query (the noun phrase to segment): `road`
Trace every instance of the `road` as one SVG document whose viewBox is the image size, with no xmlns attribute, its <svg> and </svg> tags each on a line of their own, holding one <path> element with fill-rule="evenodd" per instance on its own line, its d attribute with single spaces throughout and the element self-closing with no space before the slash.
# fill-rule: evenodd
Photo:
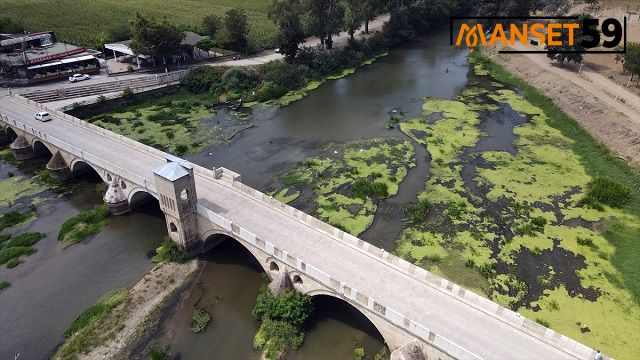
<svg viewBox="0 0 640 360">
<path fill-rule="evenodd" d="M 611 107 L 624 114 L 636 125 L 640 125 L 640 97 L 627 90 L 623 87 L 584 66 L 580 75 L 570 69 L 561 67 L 549 60 L 545 54 L 520 54 L 520 56 L 524 56 L 546 71 L 554 74 L 565 80 L 573 83 L 587 91 L 592 95 Z M 529 50 L 534 49 L 530 46 L 524 46 L 520 44 L 512 47 L 518 50 Z M 618 99 L 623 98 L 624 102 L 615 99 L 618 94 Z"/>
<path fill-rule="evenodd" d="M 380 303 L 403 314 L 440 335 L 484 359 L 575 359 L 579 357 L 561 350 L 541 338 L 514 326 L 429 283 L 419 280 L 379 259 L 339 241 L 323 232 L 272 208 L 212 178 L 196 175 L 196 182 L 199 204 L 205 204 L 210 209 L 290 254 L 321 270 Z M 27 124 L 35 129 L 72 144 L 87 153 L 92 154 L 148 179 L 154 179 L 151 169 L 165 162 L 162 157 L 152 152 L 138 150 L 112 139 L 54 116 L 53 122 L 41 123 L 32 118 L 37 109 L 8 97 L 0 99 L 0 112 Z"/>
</svg>

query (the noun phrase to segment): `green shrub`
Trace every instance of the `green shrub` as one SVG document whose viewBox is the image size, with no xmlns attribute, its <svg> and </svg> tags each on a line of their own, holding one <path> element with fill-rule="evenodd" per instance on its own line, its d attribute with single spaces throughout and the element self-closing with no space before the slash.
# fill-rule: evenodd
<svg viewBox="0 0 640 360">
<path fill-rule="evenodd" d="M 101 95 L 97 97 L 96 102 L 97 104 L 101 104 L 105 103 L 107 99 L 106 98 L 104 95 Z"/>
<path fill-rule="evenodd" d="M 254 97 L 254 101 L 265 102 L 269 100 L 280 98 L 285 95 L 289 91 L 285 87 L 269 82 L 263 82 L 257 90 Z"/>
<path fill-rule="evenodd" d="M 0 248 L 1 248 L 3 243 L 7 241 L 11 238 L 11 235 L 7 234 L 0 234 Z"/>
<path fill-rule="evenodd" d="M 543 326 L 548 328 L 550 325 L 551 324 L 547 321 L 543 319 L 538 318 L 537 317 L 535 321 L 539 324 Z"/>
<path fill-rule="evenodd" d="M 418 202 L 413 202 L 409 204 L 404 208 L 403 213 L 405 218 L 404 220 L 407 224 L 411 225 L 415 225 L 423 223 L 426 219 L 429 213 L 432 208 L 432 204 L 426 199 L 419 199 Z"/>
<path fill-rule="evenodd" d="M 169 347 L 167 346 L 162 346 L 156 345 L 158 346 L 155 346 L 150 350 L 149 357 L 150 360 L 167 360 L 170 358 Z"/>
<path fill-rule="evenodd" d="M 30 247 L 15 247 L 5 248 L 0 251 L 0 265 L 4 264 L 12 259 L 16 259 L 24 255 L 30 255 L 36 252 L 36 249 Z"/>
<path fill-rule="evenodd" d="M 190 331 L 194 333 L 198 333 L 205 329 L 211 319 L 211 317 L 209 313 L 203 309 L 194 309 L 192 316 L 192 320 L 191 324 Z"/>
<path fill-rule="evenodd" d="M 37 232 L 30 232 L 26 233 L 23 233 L 15 237 L 8 242 L 5 246 L 6 248 L 13 247 L 25 247 L 32 246 L 43 238 L 45 234 Z"/>
<path fill-rule="evenodd" d="M 126 99 L 130 99 L 134 97 L 134 93 L 132 89 L 129 87 L 127 87 L 123 90 L 122 97 Z"/>
<path fill-rule="evenodd" d="M 263 80 L 288 90 L 297 89 L 303 85 L 303 75 L 304 69 L 283 61 L 271 61 L 261 66 L 259 70 L 262 75 Z"/>
<path fill-rule="evenodd" d="M 185 154 L 187 153 L 189 149 L 188 145 L 182 144 L 177 144 L 175 150 L 176 155 L 180 156 Z"/>
<path fill-rule="evenodd" d="M 109 311 L 127 298 L 129 293 L 127 289 L 114 289 L 103 295 L 97 302 L 97 303 L 81 313 L 64 331 L 64 336 L 68 338 L 88 325 L 91 321 L 93 319 Z"/>
<path fill-rule="evenodd" d="M 588 184 L 586 194 L 580 202 L 583 206 L 585 206 L 601 210 L 603 205 L 606 205 L 617 208 L 621 207 L 625 204 L 630 201 L 632 192 L 631 189 L 626 186 L 611 179 L 603 177 L 596 177 Z"/>
<path fill-rule="evenodd" d="M 374 198 L 384 198 L 388 197 L 388 187 L 386 183 L 378 182 L 372 182 L 366 179 L 358 179 L 352 184 L 351 191 L 356 197 L 363 198 L 369 197 Z"/>
<path fill-rule="evenodd" d="M 364 348 L 362 347 L 357 347 L 354 351 L 354 360 L 364 360 L 366 356 L 366 353 Z"/>
<path fill-rule="evenodd" d="M 201 66 L 193 70 L 181 80 L 181 84 L 189 93 L 205 93 L 210 91 L 222 83 L 222 77 L 219 70 L 209 66 Z"/>
<path fill-rule="evenodd" d="M 26 212 L 12 211 L 0 215 L 0 230 L 17 225 L 24 222 L 35 214 L 35 211 L 31 210 Z"/>
<path fill-rule="evenodd" d="M 167 236 L 163 240 L 161 244 L 156 250 L 156 254 L 153 259 L 154 262 L 159 263 L 175 262 L 176 263 L 185 263 L 186 259 L 185 255 L 182 249 L 175 244 L 172 239 Z"/>
<path fill-rule="evenodd" d="M 252 311 L 252 316 L 259 320 L 267 318 L 284 321 L 295 326 L 301 326 L 310 315 L 313 309 L 313 305 L 309 296 L 293 291 L 287 291 L 278 297 L 273 296 L 264 286 L 257 298 L 256 304 Z"/>
<path fill-rule="evenodd" d="M 161 111 L 148 115 L 147 119 L 150 121 L 158 123 L 163 126 L 170 125 L 174 124 L 178 116 L 177 115 L 174 111 L 168 110 L 161 110 Z"/>
<path fill-rule="evenodd" d="M 253 89 L 257 86 L 259 82 L 259 78 L 257 73 L 252 69 L 248 69 L 235 67 L 228 70 L 223 74 L 222 78 L 222 82 L 226 90 L 237 93 L 241 93 L 249 91 Z"/>
<path fill-rule="evenodd" d="M 576 239 L 578 244 L 584 246 L 593 246 L 593 240 L 590 238 L 581 237 L 577 237 L 577 239 Z"/>
<path fill-rule="evenodd" d="M 134 72 L 134 67 L 130 64 L 128 64 L 127 67 L 127 72 L 131 73 Z"/>
<path fill-rule="evenodd" d="M 297 349 L 302 343 L 304 339 L 304 334 L 295 327 L 288 323 L 283 321 L 278 321 L 266 318 L 262 323 L 254 339 L 254 347 L 264 350 L 265 358 L 270 360 L 273 359 L 278 359 L 280 354 L 288 349 Z"/>
<path fill-rule="evenodd" d="M 13 258 L 6 263 L 6 267 L 9 269 L 10 269 L 17 267 L 20 263 L 21 265 L 22 261 L 16 258 Z"/>
<path fill-rule="evenodd" d="M 68 245 L 77 243 L 88 237 L 96 234 L 108 223 L 109 211 L 105 203 L 97 208 L 82 211 L 72 218 L 64 222 L 58 234 L 58 240 L 63 242 L 64 245 Z"/>
<path fill-rule="evenodd" d="M 6 281 L 0 281 L 0 291 L 1 291 L 9 287 L 10 285 L 10 283 Z"/>
</svg>

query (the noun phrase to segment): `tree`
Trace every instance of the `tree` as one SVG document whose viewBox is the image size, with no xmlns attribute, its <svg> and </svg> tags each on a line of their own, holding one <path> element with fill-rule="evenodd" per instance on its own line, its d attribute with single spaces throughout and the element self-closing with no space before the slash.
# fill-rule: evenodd
<svg viewBox="0 0 640 360">
<path fill-rule="evenodd" d="M 634 75 L 638 75 L 638 81 L 640 81 L 640 43 L 631 42 L 627 44 L 627 52 L 624 57 L 623 69 L 629 71 Z"/>
<path fill-rule="evenodd" d="M 247 14 L 242 10 L 232 8 L 227 11 L 224 18 L 225 40 L 225 47 L 237 52 L 244 52 L 248 54 L 248 42 L 247 37 L 249 29 Z"/>
<path fill-rule="evenodd" d="M 344 12 L 345 16 L 344 20 L 344 24 L 351 38 L 354 39 L 355 30 L 359 29 L 364 19 L 364 10 L 365 0 L 345 0 L 344 4 L 346 4 Z"/>
<path fill-rule="evenodd" d="M 129 46 L 135 54 L 140 54 L 147 53 L 154 57 L 161 57 L 166 66 L 166 57 L 177 54 L 182 50 L 181 43 L 185 36 L 184 32 L 165 18 L 159 23 L 153 18 L 147 19 L 138 13 L 135 20 L 131 23 L 132 33 L 132 38 Z"/>
<path fill-rule="evenodd" d="M 383 0 L 362 0 L 362 13 L 364 21 L 364 32 L 369 35 L 369 22 L 379 13 L 384 9 L 385 3 Z"/>
<path fill-rule="evenodd" d="M 546 0 L 544 6 L 544 11 L 547 15 L 552 16 L 561 16 L 567 14 L 571 7 L 569 0 Z"/>
<path fill-rule="evenodd" d="M 220 30 L 221 22 L 219 17 L 215 15 L 212 14 L 205 17 L 202 21 L 202 26 L 204 30 L 205 33 L 211 37 L 217 36 L 216 35 L 216 33 Z"/>
<path fill-rule="evenodd" d="M 344 8 L 338 0 L 307 0 L 305 6 L 307 13 L 308 24 L 310 32 L 312 33 L 320 39 L 322 45 L 326 45 L 327 50 L 332 48 L 332 35 L 339 33 L 342 28 L 344 21 Z"/>
<path fill-rule="evenodd" d="M 583 54 L 576 51 L 583 51 L 586 49 L 581 45 L 584 38 L 582 32 L 582 21 L 590 15 L 585 14 L 580 14 L 577 19 L 566 20 L 567 23 L 576 23 L 581 24 L 579 28 L 573 31 L 574 38 L 573 39 L 573 45 L 569 45 L 569 31 L 564 28 L 560 30 L 561 38 L 562 45 L 556 46 L 546 46 L 547 51 L 547 57 L 552 60 L 560 62 L 561 66 L 566 62 L 582 63 L 583 59 Z"/>
<path fill-rule="evenodd" d="M 299 44 L 304 42 L 305 35 L 303 31 L 300 19 L 301 5 L 298 0 L 273 0 L 268 10 L 268 17 L 279 26 L 277 41 L 281 53 L 285 55 L 287 61 L 291 62 L 296 55 L 298 51 Z"/>
</svg>

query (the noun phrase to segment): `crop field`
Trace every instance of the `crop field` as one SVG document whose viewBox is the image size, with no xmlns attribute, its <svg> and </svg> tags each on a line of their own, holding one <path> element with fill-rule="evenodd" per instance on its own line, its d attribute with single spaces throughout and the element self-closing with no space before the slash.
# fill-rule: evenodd
<svg viewBox="0 0 640 360">
<path fill-rule="evenodd" d="M 200 26 L 202 18 L 210 14 L 215 14 L 222 17 L 225 11 L 233 7 L 246 10 L 250 25 L 249 42 L 255 48 L 265 48 L 274 47 L 276 26 L 265 16 L 269 0 L 174 0 L 170 1 L 158 0 L 103 0 L 99 1 L 81 0 L 3 0 L 0 6 L 0 15 L 9 17 L 20 22 L 30 31 L 54 30 L 62 41 L 80 44 L 94 44 L 108 41 L 108 35 L 110 30 L 133 19 L 137 11 L 145 16 L 160 18 L 166 17 L 171 21 L 188 29 Z"/>
</svg>

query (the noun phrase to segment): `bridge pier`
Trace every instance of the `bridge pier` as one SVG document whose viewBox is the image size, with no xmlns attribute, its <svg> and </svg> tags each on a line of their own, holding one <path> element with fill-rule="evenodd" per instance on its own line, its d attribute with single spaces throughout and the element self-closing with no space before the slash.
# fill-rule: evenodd
<svg viewBox="0 0 640 360">
<path fill-rule="evenodd" d="M 18 160 L 26 160 L 34 158 L 40 155 L 34 151 L 33 148 L 27 139 L 23 136 L 18 136 L 10 145 L 10 149 L 12 150 L 14 157 Z"/>
<path fill-rule="evenodd" d="M 46 165 L 46 167 L 53 178 L 59 181 L 65 181 L 71 178 L 72 174 L 64 159 L 57 150 L 52 157 Z"/>
<path fill-rule="evenodd" d="M 126 213 L 130 211 L 129 204 L 127 198 L 123 192 L 119 185 L 116 177 L 114 177 L 107 190 L 105 194 L 103 199 L 107 205 L 107 206 L 112 215 L 121 215 Z"/>
</svg>

